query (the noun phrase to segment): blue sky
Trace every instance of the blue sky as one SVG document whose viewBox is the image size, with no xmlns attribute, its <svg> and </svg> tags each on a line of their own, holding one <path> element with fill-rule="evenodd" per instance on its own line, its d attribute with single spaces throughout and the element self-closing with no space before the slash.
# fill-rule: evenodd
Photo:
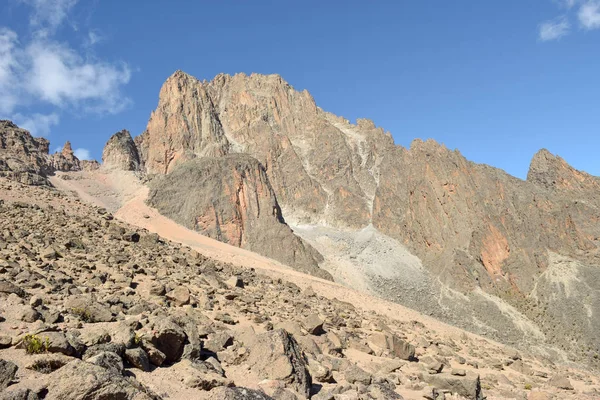
<svg viewBox="0 0 600 400">
<path fill-rule="evenodd" d="M 532 155 L 542 147 L 562 156 L 575 167 L 600 176 L 600 109 L 600 0 L 404 1 L 221 1 L 1 0 L 0 27 L 0 117 L 8 118 L 49 139 L 53 150 L 69 139 L 80 155 L 100 158 L 102 147 L 111 134 L 126 127 L 135 136 L 142 132 L 156 103 L 161 84 L 178 68 L 202 79 L 211 79 L 220 72 L 278 73 L 298 90 L 308 89 L 322 108 L 352 120 L 365 117 L 392 133 L 397 144 L 408 146 L 414 138 L 434 138 L 452 149 L 458 148 L 468 159 L 498 167 L 524 179 Z"/>
</svg>

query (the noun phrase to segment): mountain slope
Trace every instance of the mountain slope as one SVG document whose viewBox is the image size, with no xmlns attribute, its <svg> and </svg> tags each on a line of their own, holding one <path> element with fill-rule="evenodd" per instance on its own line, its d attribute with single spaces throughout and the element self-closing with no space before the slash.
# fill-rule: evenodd
<svg viewBox="0 0 600 400">
<path fill-rule="evenodd" d="M 195 158 L 218 157 L 240 153 L 249 154 L 263 165 L 285 219 L 300 235 L 311 230 L 302 227 L 323 227 L 357 235 L 370 224 L 381 233 L 397 241 L 421 260 L 427 284 L 413 298 L 423 298 L 411 306 L 478 332 L 489 334 L 507 342 L 539 343 L 546 340 L 569 351 L 573 358 L 595 363 L 600 344 L 594 332 L 599 311 L 595 299 L 595 283 L 565 295 L 578 308 L 566 309 L 556 298 L 554 286 L 544 280 L 566 259 L 578 266 L 570 279 L 581 280 L 581 274 L 596 282 L 598 260 L 599 215 L 596 198 L 598 187 L 597 179 L 574 170 L 561 160 L 542 151 L 534 158 L 529 180 L 522 181 L 494 168 L 469 162 L 457 151 L 451 151 L 433 141 L 414 141 L 409 150 L 393 144 L 392 137 L 366 119 L 354 124 L 319 109 L 308 92 L 298 92 L 277 75 L 219 75 L 209 82 L 202 82 L 178 70 L 161 87 L 158 107 L 151 115 L 146 131 L 136 139 L 143 170 L 150 175 L 172 173 L 178 164 Z M 401 278 L 379 279 L 375 292 L 406 304 L 409 300 Z M 342 259 L 341 250 L 327 246 L 325 259 Z M 397 284 L 403 289 L 394 294 L 389 288 Z M 550 323 L 547 315 L 553 315 L 556 322 Z M 352 258 L 350 265 L 359 266 Z"/>
</svg>

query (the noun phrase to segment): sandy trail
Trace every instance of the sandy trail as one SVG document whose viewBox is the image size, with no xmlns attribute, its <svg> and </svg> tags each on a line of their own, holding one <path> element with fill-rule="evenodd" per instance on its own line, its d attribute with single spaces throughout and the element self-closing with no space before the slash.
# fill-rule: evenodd
<svg viewBox="0 0 600 400">
<path fill-rule="evenodd" d="M 166 239 L 188 246 L 209 257 L 245 268 L 252 268 L 274 279 L 282 279 L 293 283 L 304 289 L 309 287 L 322 296 L 347 302 L 365 311 L 377 313 L 398 321 L 419 321 L 438 333 L 457 338 L 464 334 L 503 347 L 504 346 L 492 340 L 475 335 L 444 323 L 403 306 L 352 289 L 342 285 L 298 272 L 278 262 L 249 251 L 220 242 L 188 229 L 163 216 L 145 203 L 149 190 L 132 173 L 120 171 L 107 171 L 101 170 L 89 172 L 66 173 L 70 179 L 61 179 L 60 175 L 51 178 L 51 182 L 60 190 L 76 192 L 82 200 L 112 210 L 116 218 L 130 224 L 157 234 Z"/>
</svg>

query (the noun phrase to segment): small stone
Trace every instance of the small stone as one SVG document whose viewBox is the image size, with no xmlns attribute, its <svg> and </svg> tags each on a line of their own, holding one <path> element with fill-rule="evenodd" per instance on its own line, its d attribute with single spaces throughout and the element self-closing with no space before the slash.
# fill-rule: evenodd
<svg viewBox="0 0 600 400">
<path fill-rule="evenodd" d="M 234 288 L 234 287 L 243 288 L 244 286 L 244 284 L 242 278 L 238 276 L 232 276 L 225 282 L 228 286 Z"/>
<path fill-rule="evenodd" d="M 37 296 L 32 296 L 32 297 L 29 302 L 30 306 L 35 307 L 42 305 L 43 301 L 41 297 Z"/>
<path fill-rule="evenodd" d="M 315 335 L 319 335 L 323 333 L 323 327 L 324 321 L 320 318 L 318 314 L 314 313 L 315 314 L 311 314 L 302 320 L 302 325 L 309 334 Z"/>
<path fill-rule="evenodd" d="M 127 349 L 125 352 L 125 359 L 133 366 L 143 371 L 150 371 L 150 362 L 147 353 L 143 349 L 139 348 L 134 348 L 132 349 Z"/>
<path fill-rule="evenodd" d="M 188 304 L 190 301 L 190 293 L 188 288 L 180 286 L 167 293 L 166 297 L 174 302 L 176 305 L 181 306 Z"/>
</svg>

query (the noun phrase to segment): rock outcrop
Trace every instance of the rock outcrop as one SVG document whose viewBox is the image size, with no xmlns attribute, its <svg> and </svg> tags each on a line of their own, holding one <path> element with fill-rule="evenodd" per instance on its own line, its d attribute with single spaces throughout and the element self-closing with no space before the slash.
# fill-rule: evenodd
<svg viewBox="0 0 600 400">
<path fill-rule="evenodd" d="M 256 159 L 244 154 L 235 154 L 221 157 L 205 157 L 178 164 L 170 174 L 152 180 L 148 203 L 164 215 L 187 227 L 198 231 L 205 235 L 235 246 L 247 249 L 274 259 L 303 271 L 326 278 L 332 279 L 326 272 L 318 268 L 318 263 L 323 260 L 319 253 L 295 235 L 284 221 L 279 204 L 264 168 Z"/>
<path fill-rule="evenodd" d="M 128 171 L 135 171 L 139 169 L 140 163 L 138 152 L 134 142 L 128 130 L 123 130 L 116 133 L 108 140 L 103 150 L 102 161 L 104 167 L 118 169 Z"/>
<path fill-rule="evenodd" d="M 2 120 L 0 123 L 0 176 L 4 176 L 22 183 L 30 185 L 49 185 L 46 176 L 50 169 L 47 162 L 47 157 L 49 146 L 49 141 L 43 138 L 33 138 L 28 131 L 20 128 L 10 121 Z"/>
<path fill-rule="evenodd" d="M 20 128 L 10 121 L 2 120 L 0 124 L 0 175 L 27 185 L 50 185 L 47 177 L 57 171 L 66 172 L 97 169 L 99 165 L 95 160 L 80 160 L 75 156 L 70 141 L 66 142 L 62 150 L 53 154 L 49 154 L 49 141 L 44 138 L 35 138 L 26 130 Z"/>
<path fill-rule="evenodd" d="M 71 171 L 78 171 L 82 170 L 82 166 L 80 160 L 75 156 L 70 142 L 67 141 L 64 146 L 62 150 L 53 154 L 48 157 L 48 163 L 51 170 L 56 171 L 62 171 L 66 172 Z"/>
</svg>

